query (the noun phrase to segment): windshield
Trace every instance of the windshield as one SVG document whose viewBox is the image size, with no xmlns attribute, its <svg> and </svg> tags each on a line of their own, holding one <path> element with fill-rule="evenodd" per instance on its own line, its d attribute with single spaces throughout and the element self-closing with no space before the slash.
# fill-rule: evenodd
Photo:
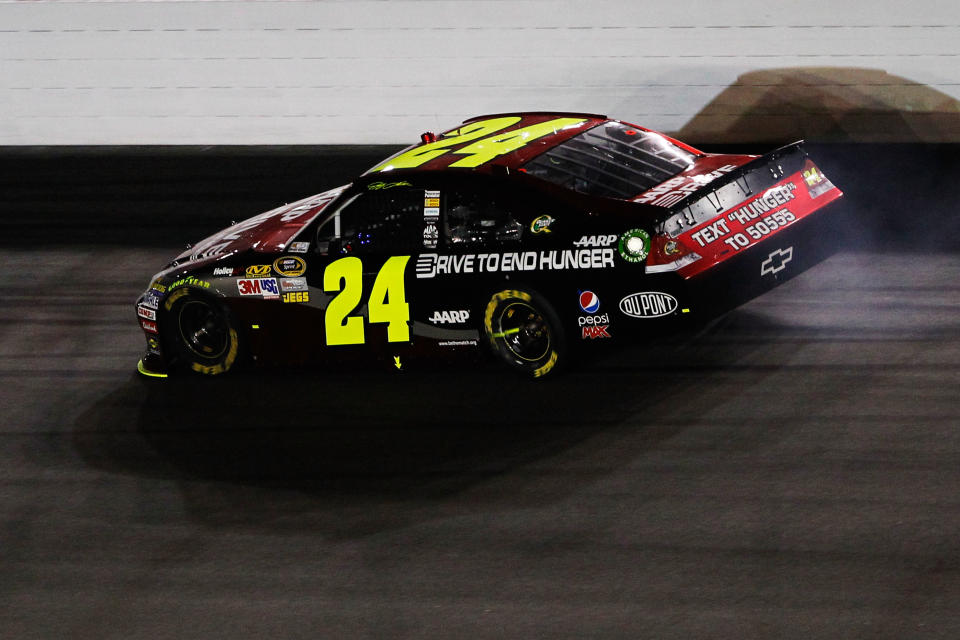
<svg viewBox="0 0 960 640">
<path fill-rule="evenodd" d="M 642 130 L 619 122 L 607 122 L 578 135 L 552 148 L 522 167 L 529 174 L 582 193 L 624 199 L 631 198 L 676 175 L 693 164 L 695 155 L 680 148 L 659 134 Z"/>
</svg>

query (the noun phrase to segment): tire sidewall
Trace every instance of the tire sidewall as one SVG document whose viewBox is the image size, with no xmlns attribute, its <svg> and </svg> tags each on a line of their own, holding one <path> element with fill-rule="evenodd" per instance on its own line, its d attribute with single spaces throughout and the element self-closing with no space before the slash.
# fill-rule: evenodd
<svg viewBox="0 0 960 640">
<path fill-rule="evenodd" d="M 505 286 L 491 293 L 482 307 L 483 313 L 482 330 L 486 347 L 493 357 L 515 371 L 531 378 L 539 378 L 555 374 L 566 360 L 566 338 L 562 323 L 553 308 L 544 297 L 529 287 L 521 286 Z M 550 344 L 544 356 L 534 361 L 521 360 L 512 350 L 507 347 L 502 338 L 494 337 L 497 311 L 517 302 L 525 304 L 541 315 L 548 325 Z"/>
<path fill-rule="evenodd" d="M 163 304 L 164 316 L 161 326 L 161 335 L 168 352 L 175 354 L 175 366 L 197 374 L 210 376 L 223 374 L 235 367 L 241 360 L 241 351 L 242 343 L 238 326 L 231 314 L 221 302 L 208 294 L 184 288 L 176 290 L 167 297 Z M 228 333 L 228 342 L 223 352 L 214 357 L 204 357 L 188 346 L 181 335 L 180 326 L 180 315 L 186 305 L 191 302 L 201 302 L 214 308 L 222 315 L 226 322 Z"/>
</svg>

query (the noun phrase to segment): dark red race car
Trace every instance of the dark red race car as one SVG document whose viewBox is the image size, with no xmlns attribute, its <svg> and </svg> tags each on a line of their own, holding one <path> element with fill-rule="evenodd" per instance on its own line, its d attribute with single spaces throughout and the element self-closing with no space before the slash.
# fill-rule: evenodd
<svg viewBox="0 0 960 640">
<path fill-rule="evenodd" d="M 138 368 L 144 375 L 163 375 L 175 369 L 218 375 L 243 364 L 378 363 L 405 369 L 425 359 L 474 357 L 485 353 L 526 375 L 538 378 L 554 371 L 572 356 L 626 340 L 659 336 L 682 319 L 708 317 L 750 299 L 817 263 L 833 251 L 830 208 L 842 195 L 796 142 L 762 156 L 707 154 L 661 134 L 600 115 L 564 113 L 519 113 L 478 117 L 439 135 L 424 133 L 420 142 L 385 160 L 352 183 L 270 211 L 224 229 L 183 253 L 156 275 L 135 308 L 149 347 Z"/>
</svg>

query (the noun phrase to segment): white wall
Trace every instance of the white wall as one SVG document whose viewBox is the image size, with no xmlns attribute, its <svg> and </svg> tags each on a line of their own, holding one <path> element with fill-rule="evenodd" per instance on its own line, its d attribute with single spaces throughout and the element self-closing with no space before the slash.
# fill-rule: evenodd
<svg viewBox="0 0 960 640">
<path fill-rule="evenodd" d="M 263 2 L 199 1 L 163 2 L 0 2 L 0 144 L 315 144 L 411 142 L 421 131 L 445 129 L 472 115 L 513 110 L 577 110 L 604 113 L 664 131 L 677 131 L 744 73 L 782 67 L 853 67 L 880 70 L 944 95 L 939 111 L 955 109 L 960 92 L 960 1 L 934 0 L 840 3 L 833 0 L 720 0 L 689 2 L 395 0 L 391 1 Z M 882 89 L 899 109 L 911 110 L 912 90 Z"/>
</svg>

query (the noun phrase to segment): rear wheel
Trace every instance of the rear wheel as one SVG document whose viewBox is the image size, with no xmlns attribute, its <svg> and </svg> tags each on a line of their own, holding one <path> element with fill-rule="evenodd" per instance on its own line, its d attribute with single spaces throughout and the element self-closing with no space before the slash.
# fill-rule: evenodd
<svg viewBox="0 0 960 640">
<path fill-rule="evenodd" d="M 536 378 L 542 377 L 555 371 L 560 363 L 564 348 L 564 337 L 560 322 L 551 306 L 537 294 L 519 289 L 500 291 L 492 296 L 486 307 L 484 317 L 484 330 L 489 344 L 495 355 L 507 365 L 525 375 Z"/>
<path fill-rule="evenodd" d="M 218 375 L 230 370 L 237 362 L 240 351 L 239 333 L 235 323 L 223 305 L 210 297 L 181 290 L 172 294 L 164 304 L 166 315 L 163 327 L 167 343 L 178 356 L 178 361 L 186 368 L 203 375 Z"/>
</svg>

